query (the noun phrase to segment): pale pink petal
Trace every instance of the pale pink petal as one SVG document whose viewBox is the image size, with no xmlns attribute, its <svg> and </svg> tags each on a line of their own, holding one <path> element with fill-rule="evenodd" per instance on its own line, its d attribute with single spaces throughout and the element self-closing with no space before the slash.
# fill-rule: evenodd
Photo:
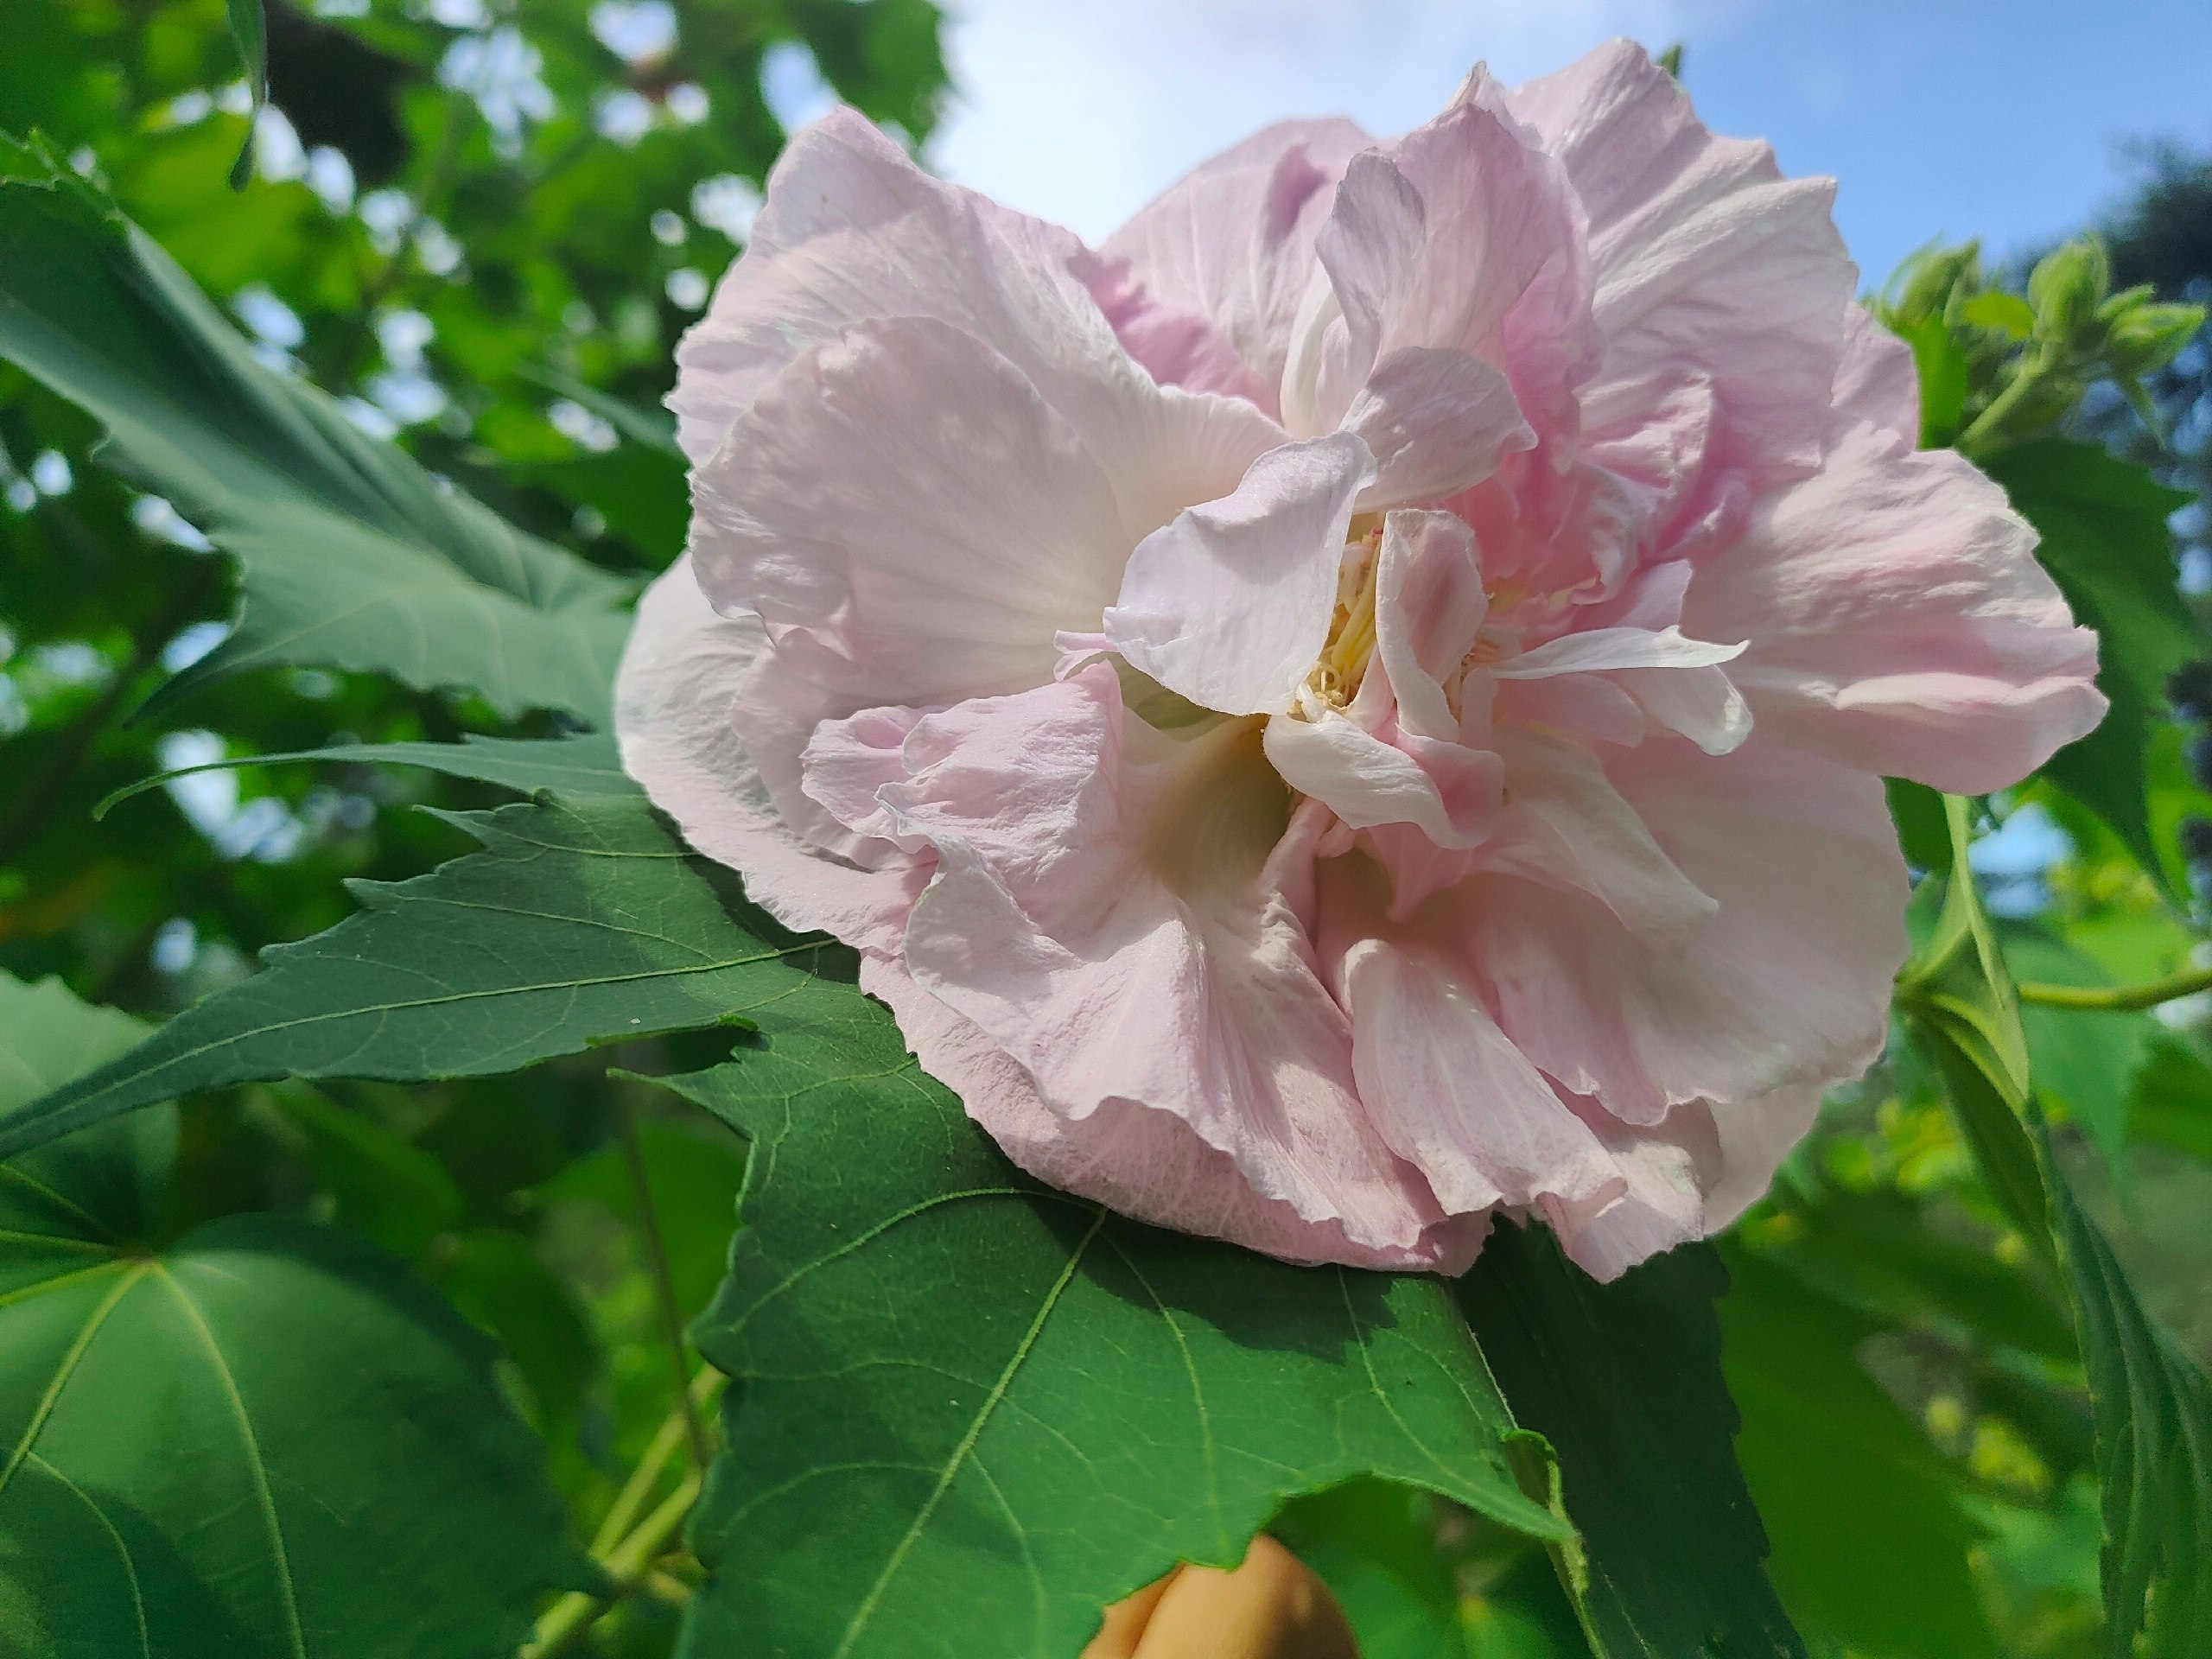
<svg viewBox="0 0 2212 1659">
<path fill-rule="evenodd" d="M 1246 723 L 1225 721 L 1171 735 L 1122 715 L 1116 673 L 1103 664 L 1020 696 L 976 701 L 919 722 L 907 742 L 911 781 L 880 791 L 905 832 L 926 836 L 939 853 L 939 873 L 909 918 L 904 959 L 917 983 L 983 1030 L 1028 1072 L 1048 1110 L 1073 1122 L 1117 1102 L 1173 1114 L 1235 1162 L 1255 1189 L 1312 1221 L 1338 1220 L 1354 1244 L 1377 1250 L 1409 1250 L 1441 1217 L 1422 1182 L 1373 1135 L 1353 1093 L 1349 1023 L 1316 976 L 1301 929 L 1259 879 L 1284 826 L 1287 804 Z"/>
<path fill-rule="evenodd" d="M 1373 478 L 1373 460 L 1356 436 L 1338 434 L 1275 448 L 1255 461 L 1232 494 L 1187 511 L 1141 543 L 1128 559 L 1118 600 L 1105 612 L 1103 632 L 1131 664 L 1179 694 L 1206 708 L 1232 714 L 1268 714 L 1288 709 L 1326 640 L 1354 499 Z"/>
<path fill-rule="evenodd" d="M 889 1005 L 925 1069 L 955 1089 L 969 1111 L 1015 1163 L 1042 1181 L 1153 1224 L 1231 1242 L 1293 1262 L 1338 1262 L 1382 1270 L 1461 1274 L 1471 1265 L 1489 1226 L 1486 1214 L 1445 1216 L 1415 1205 L 1420 1230 L 1409 1245 L 1381 1247 L 1355 1243 L 1336 1220 L 1308 1221 L 1287 1203 L 1258 1194 L 1230 1155 L 1206 1144 L 1179 1116 L 1128 1103 L 1109 1102 L 1085 1118 L 1072 1122 L 1046 1109 L 1027 1072 L 979 1028 L 916 985 L 897 964 L 869 957 L 861 962 L 861 986 Z"/>
<path fill-rule="evenodd" d="M 1504 454 L 1531 448 L 1535 441 L 1503 371 L 1464 352 L 1408 346 L 1380 359 L 1344 415 L 1344 429 L 1359 436 L 1376 459 L 1379 474 L 1357 504 L 1364 512 L 1444 499 L 1491 476 Z"/>
<path fill-rule="evenodd" d="M 1710 375 L 1694 367 L 1668 364 L 1632 379 L 1603 382 L 1586 389 L 1580 403 L 1584 430 L 1579 455 L 1633 487 L 1641 517 L 1651 528 L 1651 543 L 1672 559 L 1682 530 L 1712 504 L 1706 485 L 1719 406 Z"/>
<path fill-rule="evenodd" d="M 1718 667 L 1622 670 L 1611 677 L 1656 723 L 1694 741 L 1709 756 L 1732 753 L 1751 736 L 1755 722 L 1749 706 L 1727 672 Z"/>
<path fill-rule="evenodd" d="M 1376 660 L 1383 671 L 1402 727 L 1410 733 L 1441 741 L 1458 737 L 1459 722 L 1451 709 L 1443 683 L 1471 650 L 1489 607 L 1471 533 L 1462 519 L 1445 512 L 1400 511 L 1388 514 L 1378 554 L 1375 600 Z"/>
<path fill-rule="evenodd" d="M 1276 404 L 1275 386 L 1245 362 L 1230 340 L 1206 315 L 1165 303 L 1154 297 L 1134 273 L 1129 261 L 1078 248 L 1071 257 L 1068 268 L 1084 283 L 1123 346 L 1160 384 L 1243 398 L 1272 414 Z"/>
<path fill-rule="evenodd" d="M 1607 676 L 1649 718 L 1695 741 L 1710 754 L 1729 753 L 1750 736 L 1753 722 L 1747 705 L 1719 664 L 1732 661 L 1745 650 L 1745 643 L 1725 645 L 1686 638 L 1675 625 L 1655 630 L 1624 626 L 1589 628 L 1557 638 L 1498 664 L 1490 671 L 1503 682 L 1538 682 L 1558 677 Z M 1614 737 L 1617 707 L 1586 685 L 1522 700 L 1518 707 L 1538 720 L 1548 710 L 1570 713 L 1566 724 L 1618 741 L 1637 741 L 1635 737 Z"/>
<path fill-rule="evenodd" d="M 1548 727 L 1611 744 L 1631 747 L 1643 741 L 1650 725 L 1643 706 L 1611 678 L 1592 675 L 1569 674 L 1540 679 L 1510 682 L 1500 686 L 1495 707 L 1496 718 L 1502 722 Z"/>
<path fill-rule="evenodd" d="M 708 313 L 678 346 L 678 386 L 670 399 L 686 451 L 696 465 L 713 453 L 735 420 L 793 360 L 858 322 L 895 316 L 933 317 L 987 341 L 1065 410 L 1125 391 L 1145 378 L 1122 353 L 1086 290 L 1064 266 L 1075 238 L 923 173 L 900 149 L 858 112 L 842 106 L 794 136 L 773 168 L 745 252 L 723 278 Z"/>
<path fill-rule="evenodd" d="M 1564 635 L 1500 662 L 1491 671 L 1502 680 L 1535 679 L 1559 674 L 1596 672 L 1627 669 L 1694 669 L 1732 661 L 1747 649 L 1744 642 L 1725 645 L 1686 637 L 1676 626 L 1655 631 L 1630 627 L 1586 629 Z"/>
<path fill-rule="evenodd" d="M 696 586 L 688 559 L 681 559 L 644 594 L 617 679 L 615 715 L 624 766 L 700 853 L 745 873 L 747 896 L 789 927 L 830 931 L 865 951 L 896 951 L 907 912 L 934 863 L 929 857 L 868 871 L 825 857 L 785 822 L 772 801 L 732 715 L 734 690 L 770 652 L 758 618 L 717 615 Z"/>
<path fill-rule="evenodd" d="M 1637 932 L 1599 901 L 1553 885 L 1480 876 L 1454 892 L 1476 962 L 1496 994 L 1499 1023 L 1517 1046 L 1565 1089 L 1600 1100 L 1607 1112 L 1631 1124 L 1657 1124 L 1672 1107 L 1699 1099 L 1743 1100 L 1797 1083 L 1855 1077 L 1879 1052 L 1885 1036 L 1891 980 L 1906 951 L 1903 915 L 1909 885 L 1879 779 L 1808 755 L 1754 743 L 1724 759 L 1709 759 L 1681 741 L 1656 740 L 1607 755 L 1607 777 L 1681 875 L 1717 905 L 1707 925 L 1688 938 Z"/>
<path fill-rule="evenodd" d="M 1719 462 L 1767 480 L 1811 472 L 1820 462 L 1827 402 L 1841 349 L 1845 312 L 1857 278 L 1831 220 L 1832 181 L 1783 180 L 1766 144 L 1714 137 L 1699 123 L 1679 85 L 1638 48 L 1620 41 L 1511 92 L 1508 105 L 1564 165 L 1587 218 L 1596 321 L 1606 341 L 1603 364 L 1581 395 L 1605 405 L 1610 423 L 1622 419 L 1629 386 L 1657 401 L 1680 383 L 1674 372 L 1693 367 L 1708 378 L 1716 406 L 1709 443 Z"/>
<path fill-rule="evenodd" d="M 1322 802 L 1355 830 L 1388 823 L 1410 823 L 1440 848 L 1471 848 L 1487 837 L 1500 807 L 1504 765 L 1495 753 L 1400 731 L 1392 719 L 1376 733 L 1331 710 L 1312 720 L 1278 715 L 1268 721 L 1263 747 L 1269 762 L 1289 786 Z"/>
<path fill-rule="evenodd" d="M 1339 423 L 1370 374 L 1384 357 L 1408 346 L 1468 353 L 1507 371 L 1522 410 L 1541 430 L 1573 421 L 1565 378 L 1592 348 L 1578 214 L 1560 168 L 1498 114 L 1471 103 L 1458 105 L 1382 151 L 1354 156 L 1316 247 L 1330 280 L 1325 300 L 1313 293 L 1295 327 L 1282 390 L 1285 420 L 1294 432 L 1325 430 Z"/>
<path fill-rule="evenodd" d="M 1293 322 L 1313 270 L 1313 243 L 1347 162 L 1372 142 L 1350 121 L 1279 123 L 1199 167 L 1139 212 L 1102 250 L 1109 258 L 1126 262 L 1129 276 L 1160 313 L 1204 321 L 1210 335 L 1228 346 L 1262 389 L 1256 400 L 1272 414 Z M 1166 326 L 1154 317 L 1148 326 L 1157 331 Z"/>
<path fill-rule="evenodd" d="M 1159 386 L 1123 350 L 1090 295 L 1068 267 L 1082 250 L 1073 235 L 925 174 L 887 137 L 854 110 L 839 108 L 797 135 L 777 162 L 746 251 L 725 276 L 707 315 L 687 334 L 678 350 L 678 385 L 668 401 L 678 417 L 680 439 L 696 467 L 707 461 L 751 405 L 798 359 L 860 324 L 897 318 L 931 319 L 982 340 L 1021 375 L 1078 436 L 1114 489 L 1129 543 L 1186 505 L 1224 492 L 1250 459 L 1281 435 L 1272 422 L 1246 402 Z"/>
<path fill-rule="evenodd" d="M 1644 566 L 1635 572 L 1611 598 L 1583 607 L 1579 613 L 1579 626 L 1586 629 L 1628 627 L 1656 632 L 1680 625 L 1694 567 L 1687 560 L 1672 560 Z"/>
<path fill-rule="evenodd" d="M 1847 427 L 1862 420 L 1898 437 L 1909 446 L 1917 444 L 1921 426 L 1920 394 L 1916 363 L 1910 348 L 1855 303 L 1847 308 L 1844 346 L 1834 387 L 1834 408 Z"/>
<path fill-rule="evenodd" d="M 918 837 L 901 836 L 889 810 L 877 798 L 877 791 L 887 784 L 903 782 L 906 776 L 903 745 L 925 711 L 905 707 L 868 708 L 845 718 L 823 721 L 814 727 L 801 755 L 800 785 L 805 795 L 865 841 L 887 842 L 909 855 L 920 852 L 928 844 Z"/>
<path fill-rule="evenodd" d="M 1587 1216 L 1625 1191 L 1625 1183 L 1597 1140 L 1498 1027 L 1449 949 L 1434 949 L 1405 930 L 1373 931 L 1385 899 L 1380 871 L 1365 858 L 1353 856 L 1325 865 L 1318 950 L 1353 1022 L 1353 1063 L 1362 1100 L 1377 1128 L 1399 1155 L 1420 1168 L 1446 1211 L 1462 1213 L 1544 1205 L 1565 1220 Z"/>
<path fill-rule="evenodd" d="M 1573 1103 L 1603 1145 L 1626 1189 L 1592 1215 L 1556 1217 L 1546 1212 L 1568 1256 L 1599 1281 L 1610 1281 L 1656 1254 L 1719 1230 L 1702 1191 L 1709 1168 L 1718 1161 L 1712 1124 L 1701 1102 L 1678 1107 L 1658 1126 L 1642 1129 L 1619 1123 L 1591 1101 Z"/>
<path fill-rule="evenodd" d="M 1576 742 L 1534 729 L 1504 728 L 1495 735 L 1507 767 L 1508 798 L 1493 835 L 1474 857 L 1474 868 L 1547 885 L 1562 893 L 1595 898 L 1620 927 L 1661 950 L 1679 949 L 1708 927 L 1718 905 L 1654 837 L 1637 808 L 1626 800 L 1590 751 Z"/>
<path fill-rule="evenodd" d="M 1751 642 L 1730 671 L 1767 736 L 1870 772 L 1908 778 L 1954 793 L 1980 794 L 2015 784 L 2062 746 L 2094 728 L 2106 703 L 2094 686 L 2095 635 L 2074 625 L 2063 597 L 2031 555 L 2034 531 L 2011 510 L 2001 490 L 1953 451 L 1916 452 L 1894 434 L 1861 424 L 1842 438 L 1822 472 L 1761 502 L 1740 542 L 1702 563 L 1688 595 L 1683 626 L 1694 634 Z"/>
<path fill-rule="evenodd" d="M 1715 1232 L 1730 1224 L 1766 1192 L 1781 1162 L 1813 1128 L 1821 1109 L 1822 1088 L 1815 1083 L 1790 1086 L 1765 1096 L 1738 1101 L 1707 1103 L 1719 1146 L 1721 1167 L 1718 1178 L 1707 1183 L 1705 1204 L 1707 1232 Z"/>
<path fill-rule="evenodd" d="M 696 478 L 692 556 L 701 585 L 720 608 L 755 611 L 779 640 L 804 634 L 870 704 L 944 702 L 1029 686 L 1051 677 L 1056 631 L 1091 626 L 1116 592 L 1127 550 L 1111 486 L 1074 430 L 1015 366 L 974 336 L 925 318 L 861 323 L 798 359 L 757 398 Z"/>
</svg>

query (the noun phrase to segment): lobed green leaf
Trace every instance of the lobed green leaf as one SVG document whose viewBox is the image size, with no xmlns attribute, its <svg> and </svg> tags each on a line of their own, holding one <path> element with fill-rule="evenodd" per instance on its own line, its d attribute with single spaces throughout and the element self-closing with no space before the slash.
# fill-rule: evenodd
<svg viewBox="0 0 2212 1659">
<path fill-rule="evenodd" d="M 1967 871 L 1967 818 L 1964 802 L 1951 801 L 1956 870 L 1944 904 L 1951 944 L 1939 941 L 1900 983 L 1900 997 L 1918 1039 L 1929 1052 L 1990 1186 L 2029 1243 L 2056 1261 L 2070 1292 L 2081 1352 L 2088 1372 L 2105 1527 L 2101 1570 L 2107 1659 L 2193 1659 L 2212 1650 L 2212 1389 L 2203 1372 L 2145 1313 L 2103 1236 L 2075 1198 L 2027 1077 L 2011 1077 L 1990 1053 L 2025 1052 L 2012 983 Z M 1955 945 L 1961 931 L 1988 947 L 1967 956 Z M 1956 1010 L 1971 1006 L 1980 1017 L 1962 1020 Z M 1985 982 L 1978 989 L 1965 982 L 1976 970 Z M 2008 1028 L 1990 1033 L 1988 1020 Z"/>
<path fill-rule="evenodd" d="M 1470 1323 L 1519 1423 L 1545 1438 L 1554 1457 L 1566 1511 L 1582 1535 L 1564 1561 L 1597 1650 L 1607 1659 L 1802 1659 L 1806 1650 L 1765 1573 L 1768 1541 L 1733 1451 L 1738 1414 L 1721 1370 L 1721 1335 L 1715 1311 L 1729 1275 L 1711 1245 L 1682 1245 L 1602 1286 L 1569 1262 L 1548 1232 L 1505 1224 L 1496 1226 L 1474 1268 L 1458 1285 Z"/>
<path fill-rule="evenodd" d="M 283 1077 L 340 1077 L 412 1080 L 504 1073 L 601 1043 L 715 1026 L 778 1005 L 804 1005 L 825 982 L 807 969 L 846 960 L 834 942 L 788 937 L 743 901 L 728 871 L 685 851 L 640 796 L 605 796 L 519 803 L 492 812 L 446 814 L 486 849 L 402 884 L 354 884 L 365 908 L 324 934 L 265 952 L 266 970 L 180 1014 L 130 1052 L 0 1118 L 0 1156 L 124 1111 L 198 1090 Z"/>
<path fill-rule="evenodd" d="M 171 695 L 222 673 L 278 663 L 385 673 L 416 688 L 471 690 L 506 715 L 550 707 L 603 724 L 613 667 L 627 631 L 630 584 L 518 529 L 429 474 L 397 448 L 365 437 L 325 394 L 263 365 L 170 258 L 43 144 L 0 141 L 0 353 L 106 426 L 111 459 L 137 483 L 171 499 L 238 562 L 242 586 L 235 629 L 225 643 L 170 683 Z"/>
<path fill-rule="evenodd" d="M 366 1659 L 396 1653 L 442 1659 L 513 1651 L 545 1590 L 587 1580 L 535 1441 L 499 1394 L 489 1344 L 390 1258 L 327 1230 L 272 1214 L 227 1217 L 165 1240 L 157 1224 L 177 1141 L 174 1116 L 151 1111 L 55 1142 L 0 1166 L 0 1649 L 30 1659 L 158 1653 L 193 1659 Z M 0 976 L 0 1049 L 9 1077 L 49 1081 L 56 1046 L 77 1040 L 86 1059 L 119 1039 L 116 1015 Z"/>
<path fill-rule="evenodd" d="M 1103 1607 L 1185 1560 L 1230 1565 L 1287 1497 L 1372 1474 L 1438 1492 L 1533 1535 L 1562 1538 L 1568 1529 L 1521 1491 L 1503 1447 L 1514 1426 L 1446 1287 L 1433 1279 L 1287 1266 L 1221 1243 L 1147 1228 L 1027 1178 L 907 1055 L 889 1014 L 853 989 L 824 986 L 804 1020 L 785 1017 L 735 1061 L 668 1084 L 747 1136 L 753 1154 L 729 1278 L 693 1337 L 734 1382 L 725 1405 L 725 1440 L 696 1519 L 691 1542 L 711 1576 L 692 1603 L 682 1652 L 702 1656 L 740 1650 L 915 1659 L 985 1653 L 1066 1659 L 1095 1633 Z"/>
</svg>

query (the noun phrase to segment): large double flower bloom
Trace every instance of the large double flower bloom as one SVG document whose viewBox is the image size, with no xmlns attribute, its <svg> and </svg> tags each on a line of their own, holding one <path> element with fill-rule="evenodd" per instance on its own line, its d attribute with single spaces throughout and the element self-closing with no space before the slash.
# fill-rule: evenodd
<svg viewBox="0 0 2212 1659">
<path fill-rule="evenodd" d="M 1024 1168 L 1135 1216 L 1296 1259 L 1459 1270 L 1498 1211 L 1536 1214 L 1600 1277 L 1726 1224 L 1762 1190 L 1830 1083 L 1859 1073 L 1881 1048 L 1908 886 L 1880 779 L 1978 793 L 2012 784 L 2099 719 L 2094 637 L 2075 627 L 2000 491 L 1953 453 L 1920 453 L 1911 359 L 1857 308 L 1825 181 L 1783 179 L 1766 147 L 1707 133 L 1669 77 L 1624 43 L 1516 90 L 1476 73 L 1450 110 L 1395 143 L 1336 120 L 1271 127 L 1178 183 L 1100 249 L 925 175 L 859 115 L 840 111 L 796 137 L 772 178 L 751 244 L 683 346 L 674 406 L 694 472 L 690 550 L 645 599 L 618 689 L 624 760 L 698 849 L 742 871 L 751 897 L 787 924 L 847 939 L 921 1060 Z"/>
</svg>

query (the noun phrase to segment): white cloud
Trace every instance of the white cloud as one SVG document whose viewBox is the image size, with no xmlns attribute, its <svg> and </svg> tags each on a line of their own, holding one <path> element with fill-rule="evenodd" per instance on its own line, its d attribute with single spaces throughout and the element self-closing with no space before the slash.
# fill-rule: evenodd
<svg viewBox="0 0 2212 1659">
<path fill-rule="evenodd" d="M 933 161 L 951 176 L 1029 212 L 1061 221 L 1095 242 L 1186 168 L 1261 126 L 1287 117 L 1348 114 L 1377 134 L 1402 130 L 1435 113 L 1478 60 L 1510 81 L 1549 72 L 1612 36 L 1626 35 L 1657 48 L 1738 6 L 1738 0 L 951 0 L 950 52 L 959 98 L 930 148 Z"/>
</svg>

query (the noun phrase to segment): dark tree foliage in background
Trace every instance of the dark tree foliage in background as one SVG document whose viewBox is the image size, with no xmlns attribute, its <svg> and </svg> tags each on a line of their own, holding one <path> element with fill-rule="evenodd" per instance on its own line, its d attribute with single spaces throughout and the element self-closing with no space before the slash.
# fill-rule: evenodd
<svg viewBox="0 0 2212 1659">
<path fill-rule="evenodd" d="M 2150 146 L 2139 156 L 2145 175 L 2125 207 L 2109 218 L 2104 229 L 2118 284 L 2152 283 L 2163 298 L 2202 303 L 2212 300 L 2212 156 L 2168 141 Z M 2152 433 L 2134 410 L 2106 403 L 2085 411 L 2085 423 L 2107 441 L 2137 456 L 2201 500 L 2181 513 L 2177 527 L 2191 563 L 2187 571 L 2196 593 L 2212 591 L 2212 523 L 2201 501 L 2212 482 L 2212 329 L 2207 329 L 2146 385 L 2160 430 Z M 2212 664 L 2198 663 L 2177 675 L 2172 691 L 2177 711 L 2198 724 L 2212 718 Z M 2192 819 L 2183 832 L 2199 882 L 2212 879 L 2212 821 Z M 2191 761 L 2199 780 L 2212 788 L 2212 738 L 2199 734 L 2191 746 Z"/>
</svg>

